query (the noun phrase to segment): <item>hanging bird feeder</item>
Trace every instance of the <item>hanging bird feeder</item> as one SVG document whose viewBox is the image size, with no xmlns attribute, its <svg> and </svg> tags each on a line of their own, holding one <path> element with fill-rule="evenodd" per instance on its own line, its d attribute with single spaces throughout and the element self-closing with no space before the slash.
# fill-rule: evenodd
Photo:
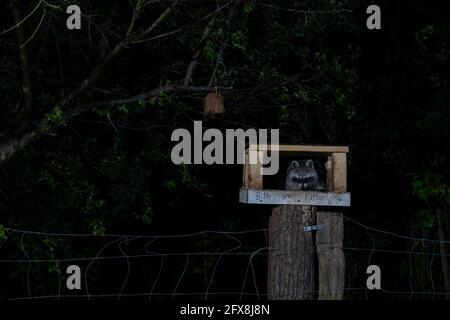
<svg viewBox="0 0 450 320">
<path fill-rule="evenodd" d="M 224 102 L 224 98 L 221 94 L 215 93 L 208 93 L 204 99 L 204 103 L 203 106 L 205 115 L 210 115 L 223 114 L 225 111 Z"/>
</svg>

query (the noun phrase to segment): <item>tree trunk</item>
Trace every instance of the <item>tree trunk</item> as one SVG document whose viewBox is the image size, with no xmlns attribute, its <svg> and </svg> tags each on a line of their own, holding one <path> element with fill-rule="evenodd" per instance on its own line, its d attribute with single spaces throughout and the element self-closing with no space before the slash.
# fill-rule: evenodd
<svg viewBox="0 0 450 320">
<path fill-rule="evenodd" d="M 268 297 L 272 300 L 310 300 L 314 298 L 314 258 L 315 252 L 312 232 L 304 232 L 304 226 L 313 225 L 315 221 L 316 207 L 308 206 L 284 205 L 274 208 L 269 223 L 269 246 L 268 269 Z"/>
</svg>

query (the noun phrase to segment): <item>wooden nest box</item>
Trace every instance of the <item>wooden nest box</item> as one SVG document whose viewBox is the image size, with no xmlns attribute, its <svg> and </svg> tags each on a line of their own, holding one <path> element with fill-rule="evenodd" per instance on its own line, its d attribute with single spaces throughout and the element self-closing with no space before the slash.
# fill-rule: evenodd
<svg viewBox="0 0 450 320">
<path fill-rule="evenodd" d="M 298 191 L 284 190 L 284 185 L 278 190 L 271 188 L 265 189 L 263 186 L 263 177 L 271 177 L 261 175 L 262 163 L 249 164 L 249 154 L 254 152 L 255 159 L 261 159 L 262 152 L 270 150 L 274 147 L 270 145 L 255 145 L 251 144 L 245 151 L 245 160 L 243 168 L 243 185 L 240 191 L 240 202 L 244 203 L 255 204 L 294 205 L 328 206 L 345 207 L 350 206 L 350 193 L 347 192 L 347 154 L 350 149 L 346 146 L 300 145 L 279 145 L 279 163 L 282 163 L 282 158 L 302 159 L 315 158 L 319 158 L 323 159 L 324 165 L 324 171 L 323 176 L 326 187 L 326 192 L 316 191 Z M 285 179 L 286 172 L 280 165 L 279 172 Z"/>
</svg>

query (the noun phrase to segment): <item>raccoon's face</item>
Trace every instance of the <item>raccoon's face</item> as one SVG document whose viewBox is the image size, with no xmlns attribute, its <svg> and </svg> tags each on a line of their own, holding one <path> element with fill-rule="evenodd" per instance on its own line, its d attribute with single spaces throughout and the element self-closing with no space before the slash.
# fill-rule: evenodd
<svg viewBox="0 0 450 320">
<path fill-rule="evenodd" d="M 296 190 L 307 191 L 320 190 L 320 186 L 318 174 L 311 159 L 308 159 L 304 165 L 302 165 L 297 161 L 292 161 L 289 166 L 286 179 L 286 190 Z"/>
</svg>

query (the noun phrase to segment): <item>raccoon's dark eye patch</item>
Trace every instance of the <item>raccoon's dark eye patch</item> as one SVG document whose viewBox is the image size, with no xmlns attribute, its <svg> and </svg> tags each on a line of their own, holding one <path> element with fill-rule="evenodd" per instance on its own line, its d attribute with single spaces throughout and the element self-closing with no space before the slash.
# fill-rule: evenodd
<svg viewBox="0 0 450 320">
<path fill-rule="evenodd" d="M 294 176 L 293 181 L 297 183 L 301 183 L 302 181 L 302 179 L 300 178 L 295 177 Z"/>
</svg>

